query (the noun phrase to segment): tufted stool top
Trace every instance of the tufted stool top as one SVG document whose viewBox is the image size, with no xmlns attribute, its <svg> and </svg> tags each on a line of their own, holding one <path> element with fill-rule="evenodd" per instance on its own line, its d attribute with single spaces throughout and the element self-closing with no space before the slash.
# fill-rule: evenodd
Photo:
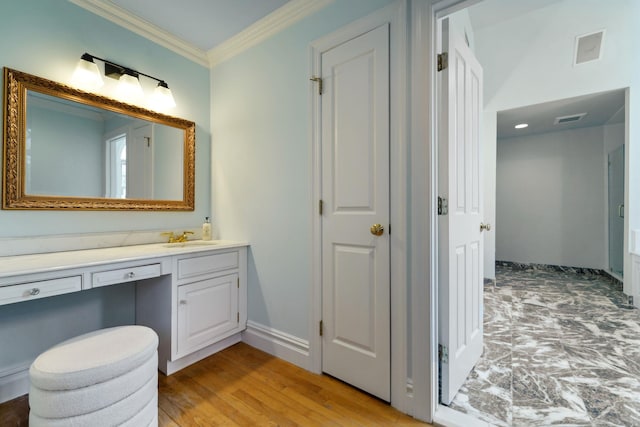
<svg viewBox="0 0 640 427">
<path fill-rule="evenodd" d="M 99 330 L 76 337 L 59 344 L 38 356 L 31 366 L 30 371 L 30 377 L 32 385 L 43 390 L 71 390 L 103 382 L 120 376 L 147 362 L 149 358 L 154 357 L 158 344 L 158 336 L 152 329 L 142 326 L 132 325 Z"/>
</svg>

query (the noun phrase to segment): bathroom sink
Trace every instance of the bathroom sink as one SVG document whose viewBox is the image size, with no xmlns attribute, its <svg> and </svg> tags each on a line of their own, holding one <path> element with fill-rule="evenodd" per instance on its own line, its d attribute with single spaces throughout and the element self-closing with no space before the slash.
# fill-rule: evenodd
<svg viewBox="0 0 640 427">
<path fill-rule="evenodd" d="M 195 240 L 193 241 L 180 242 L 172 243 L 168 243 L 163 245 L 164 247 L 171 248 L 191 247 L 206 246 L 211 246 L 216 245 L 219 243 L 218 242 L 211 240 L 212 241 Z"/>
</svg>

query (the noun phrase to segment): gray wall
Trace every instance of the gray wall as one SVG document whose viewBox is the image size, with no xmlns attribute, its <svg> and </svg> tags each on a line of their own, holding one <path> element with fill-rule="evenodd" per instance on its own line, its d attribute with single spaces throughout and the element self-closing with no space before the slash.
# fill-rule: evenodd
<svg viewBox="0 0 640 427">
<path fill-rule="evenodd" d="M 604 127 L 587 128 L 498 140 L 497 150 L 496 239 L 496 260 L 571 266 L 605 269 L 605 237 L 603 225 L 605 221 L 605 198 L 603 153 Z"/>
</svg>

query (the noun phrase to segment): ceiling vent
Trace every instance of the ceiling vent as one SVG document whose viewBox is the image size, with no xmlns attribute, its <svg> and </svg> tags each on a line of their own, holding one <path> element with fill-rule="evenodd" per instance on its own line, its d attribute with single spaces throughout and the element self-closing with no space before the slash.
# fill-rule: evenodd
<svg viewBox="0 0 640 427">
<path fill-rule="evenodd" d="M 586 34 L 576 37 L 574 63 L 574 65 L 577 65 L 601 59 L 605 30 L 601 30 L 593 33 Z"/>
<path fill-rule="evenodd" d="M 580 121 L 587 113 L 581 113 L 579 114 L 575 114 L 567 116 L 557 117 L 555 118 L 554 125 L 562 124 L 567 123 L 572 123 Z"/>
</svg>

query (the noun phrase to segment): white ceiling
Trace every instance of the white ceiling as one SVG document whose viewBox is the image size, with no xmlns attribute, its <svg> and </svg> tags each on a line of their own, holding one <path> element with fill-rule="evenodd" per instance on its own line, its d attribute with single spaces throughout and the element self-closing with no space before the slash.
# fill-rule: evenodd
<svg viewBox="0 0 640 427">
<path fill-rule="evenodd" d="M 525 14 L 558 2 L 563 0 L 484 0 L 468 8 L 469 16 L 474 30 L 476 31 Z"/>
<path fill-rule="evenodd" d="M 586 127 L 624 122 L 623 108 L 625 103 L 624 89 L 560 100 L 498 112 L 497 117 L 497 133 L 498 139 Z M 579 121 L 554 125 L 555 118 L 582 113 L 588 113 Z M 514 126 L 520 123 L 529 123 L 528 127 L 524 129 L 515 129 Z"/>
<path fill-rule="evenodd" d="M 286 4 L 289 0 L 137 0 L 103 0 L 104 3 L 112 3 L 141 19 L 150 23 L 172 34 L 190 44 L 204 51 L 208 51 L 222 43 L 280 7 Z"/>
</svg>

